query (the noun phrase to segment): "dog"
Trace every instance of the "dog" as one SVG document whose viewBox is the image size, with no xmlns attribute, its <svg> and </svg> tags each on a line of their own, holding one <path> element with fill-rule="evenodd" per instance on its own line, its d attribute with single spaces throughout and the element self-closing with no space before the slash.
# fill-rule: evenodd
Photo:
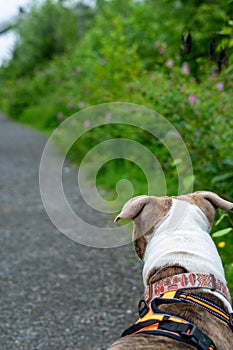
<svg viewBox="0 0 233 350">
<path fill-rule="evenodd" d="M 127 329 L 121 338 L 107 349 L 112 350 L 177 350 L 189 349 L 214 350 L 233 350 L 233 344 L 232 301 L 226 283 L 223 266 L 216 247 L 209 234 L 215 215 L 215 209 L 219 208 L 226 211 L 233 211 L 233 203 L 223 199 L 213 192 L 199 191 L 190 194 L 170 197 L 159 197 L 143 195 L 132 198 L 124 205 L 122 210 L 115 220 L 125 219 L 134 221 L 133 238 L 135 250 L 140 259 L 144 261 L 143 274 L 143 279 L 145 287 L 145 301 L 139 302 L 139 318 L 136 323 Z"/>
</svg>

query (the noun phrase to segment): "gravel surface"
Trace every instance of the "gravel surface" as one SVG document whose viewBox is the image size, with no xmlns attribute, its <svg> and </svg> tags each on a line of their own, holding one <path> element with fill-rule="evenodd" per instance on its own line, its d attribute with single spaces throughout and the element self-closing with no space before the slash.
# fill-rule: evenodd
<svg viewBox="0 0 233 350">
<path fill-rule="evenodd" d="M 136 257 L 131 244 L 123 247 L 108 249 L 99 249 L 83 246 L 73 242 L 60 233 L 51 223 L 42 205 L 38 182 L 38 170 L 40 159 L 46 140 L 43 135 L 24 126 L 18 124 L 0 115 L 0 191 L 1 195 L 0 210 L 1 226 L 0 230 L 1 244 L 1 310 L 0 317 L 1 331 L 0 350 L 60 349 L 99 350 L 104 349 L 120 336 L 121 332 L 135 320 L 137 304 L 142 295 L 141 264 Z"/>
</svg>

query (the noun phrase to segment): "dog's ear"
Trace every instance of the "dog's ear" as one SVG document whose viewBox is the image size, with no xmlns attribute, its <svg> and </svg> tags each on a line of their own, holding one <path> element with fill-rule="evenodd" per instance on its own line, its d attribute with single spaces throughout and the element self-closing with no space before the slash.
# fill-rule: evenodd
<svg viewBox="0 0 233 350">
<path fill-rule="evenodd" d="M 130 200 L 126 202 L 121 211 L 119 215 L 115 218 L 114 222 L 116 222 L 121 218 L 129 220 L 133 220 L 140 214 L 144 207 L 149 201 L 150 196 L 142 195 L 130 199 Z"/>
<path fill-rule="evenodd" d="M 220 197 L 215 193 L 207 191 L 199 191 L 194 193 L 199 194 L 205 199 L 209 201 L 215 209 L 219 208 L 226 211 L 233 211 L 233 203 L 230 202 Z"/>
<path fill-rule="evenodd" d="M 145 236 L 152 233 L 156 224 L 166 215 L 171 205 L 171 199 L 167 197 L 158 197 L 142 195 L 131 199 L 124 205 L 122 210 L 115 220 L 116 223 L 121 218 L 134 221 L 133 237 L 135 249 L 139 257 L 139 258 L 143 259 L 146 246 L 147 242 Z"/>
<path fill-rule="evenodd" d="M 219 208 L 228 211 L 233 211 L 233 203 L 230 202 L 220 197 L 216 194 L 212 192 L 206 191 L 198 191 L 191 194 L 191 202 L 198 205 L 199 207 L 204 213 L 208 219 L 211 227 L 212 225 L 215 214 L 215 209 Z"/>
</svg>

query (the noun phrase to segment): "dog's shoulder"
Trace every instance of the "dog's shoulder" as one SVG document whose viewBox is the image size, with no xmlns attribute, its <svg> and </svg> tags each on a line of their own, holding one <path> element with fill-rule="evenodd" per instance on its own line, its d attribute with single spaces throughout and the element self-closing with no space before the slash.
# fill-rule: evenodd
<svg viewBox="0 0 233 350">
<path fill-rule="evenodd" d="M 193 346 L 181 343 L 180 341 L 176 341 L 176 340 L 161 336 L 156 336 L 145 334 L 136 334 L 138 335 L 127 336 L 116 341 L 108 350 L 164 350 L 176 350 L 174 349 L 181 350 L 193 350 Z M 175 348 L 175 343 L 177 343 L 177 348 Z"/>
</svg>

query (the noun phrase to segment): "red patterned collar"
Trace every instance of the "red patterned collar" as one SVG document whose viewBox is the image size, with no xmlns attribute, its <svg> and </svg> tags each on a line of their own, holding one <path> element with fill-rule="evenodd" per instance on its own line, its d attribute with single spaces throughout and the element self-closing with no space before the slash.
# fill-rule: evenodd
<svg viewBox="0 0 233 350">
<path fill-rule="evenodd" d="M 211 274 L 191 273 L 183 273 L 179 274 L 159 280 L 158 282 L 152 283 L 147 286 L 145 290 L 145 300 L 148 302 L 155 297 L 166 292 L 173 290 L 173 291 L 181 289 L 199 288 L 208 289 L 219 292 L 231 303 L 231 297 L 228 289 L 226 285 L 221 281 Z"/>
</svg>

